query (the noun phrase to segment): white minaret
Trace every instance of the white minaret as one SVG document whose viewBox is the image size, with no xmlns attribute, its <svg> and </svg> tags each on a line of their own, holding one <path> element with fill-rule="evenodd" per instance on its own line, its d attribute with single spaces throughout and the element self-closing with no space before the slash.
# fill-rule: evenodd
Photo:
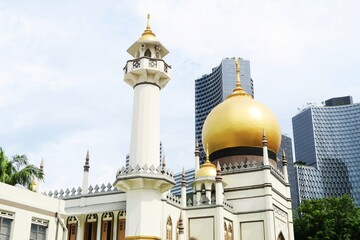
<svg viewBox="0 0 360 240">
<path fill-rule="evenodd" d="M 115 184 L 119 188 L 126 192 L 127 199 L 126 210 L 126 230 L 125 234 L 127 239 L 161 239 L 164 224 L 162 217 L 162 205 L 161 198 L 163 193 L 173 187 L 175 183 L 172 174 L 165 169 L 165 162 L 160 167 L 160 155 L 159 151 L 160 135 L 160 90 L 165 87 L 170 78 L 170 72 L 171 68 L 162 58 L 168 54 L 168 50 L 160 43 L 150 28 L 150 16 L 148 15 L 147 27 L 140 38 L 127 51 L 134 59 L 128 60 L 124 69 L 124 81 L 130 85 L 134 90 L 132 124 L 129 169 L 123 168 L 119 170 Z"/>
<path fill-rule="evenodd" d="M 148 20 L 146 29 L 138 41 L 137 41 L 126 51 L 136 59 L 128 60 L 124 69 L 125 73 L 124 81 L 130 85 L 134 90 L 131 140 L 130 157 L 130 166 L 135 167 L 138 163 L 141 167 L 145 164 L 151 165 L 158 166 L 160 157 L 159 153 L 160 133 L 160 90 L 164 88 L 170 78 L 170 66 L 166 64 L 162 58 L 168 54 L 168 50 L 159 42 L 155 35 L 151 30 L 149 21 L 150 16 L 148 14 Z"/>
</svg>

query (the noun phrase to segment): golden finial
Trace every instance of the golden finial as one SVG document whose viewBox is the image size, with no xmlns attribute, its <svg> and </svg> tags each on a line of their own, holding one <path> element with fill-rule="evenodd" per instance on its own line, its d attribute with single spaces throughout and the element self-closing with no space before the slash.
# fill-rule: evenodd
<svg viewBox="0 0 360 240">
<path fill-rule="evenodd" d="M 237 57 L 235 61 L 236 67 L 236 85 L 237 89 L 239 87 L 241 87 L 240 78 L 240 64 L 238 59 Z"/>
<path fill-rule="evenodd" d="M 234 90 L 233 89 L 233 93 L 228 96 L 228 98 L 239 95 L 242 96 L 252 96 L 249 94 L 247 94 L 241 86 L 240 75 L 240 66 L 239 59 L 237 58 L 235 58 L 236 72 L 236 86 Z"/>
<path fill-rule="evenodd" d="M 152 31 L 150 25 L 150 14 L 147 14 L 147 25 L 145 30 L 142 35 L 142 36 L 147 35 L 151 35 L 155 37 L 155 35 Z"/>
<path fill-rule="evenodd" d="M 147 27 L 145 28 L 150 29 L 150 14 L 147 14 Z"/>
</svg>

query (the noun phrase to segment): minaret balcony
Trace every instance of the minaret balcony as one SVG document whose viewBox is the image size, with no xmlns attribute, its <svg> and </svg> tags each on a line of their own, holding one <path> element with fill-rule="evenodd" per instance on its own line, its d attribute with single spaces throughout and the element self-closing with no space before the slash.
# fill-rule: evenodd
<svg viewBox="0 0 360 240">
<path fill-rule="evenodd" d="M 131 72 L 132 73 L 140 72 L 143 70 L 147 70 L 151 73 L 163 72 L 164 73 L 169 77 L 170 76 L 171 66 L 167 64 L 164 60 L 160 59 L 153 58 L 147 57 L 143 57 L 135 59 L 131 60 L 128 60 L 124 68 L 123 67 L 124 73 L 125 75 Z"/>
</svg>

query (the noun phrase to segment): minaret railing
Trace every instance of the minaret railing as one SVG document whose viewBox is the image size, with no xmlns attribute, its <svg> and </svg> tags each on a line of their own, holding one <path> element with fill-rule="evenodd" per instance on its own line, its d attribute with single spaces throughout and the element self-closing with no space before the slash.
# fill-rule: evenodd
<svg viewBox="0 0 360 240">
<path fill-rule="evenodd" d="M 166 73 L 168 73 L 171 68 L 171 66 L 167 64 L 164 60 L 160 59 L 152 58 L 144 56 L 144 57 L 139 58 L 130 60 L 128 60 L 124 68 L 123 69 L 125 74 L 126 74 L 131 71 L 138 69 L 154 69 L 162 71 Z"/>
</svg>

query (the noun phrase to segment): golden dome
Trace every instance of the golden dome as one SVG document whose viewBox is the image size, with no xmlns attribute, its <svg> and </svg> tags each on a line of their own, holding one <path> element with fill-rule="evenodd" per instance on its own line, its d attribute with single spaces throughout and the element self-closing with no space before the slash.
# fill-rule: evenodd
<svg viewBox="0 0 360 240">
<path fill-rule="evenodd" d="M 237 86 L 232 93 L 227 99 L 212 110 L 207 117 L 204 123 L 202 131 L 202 136 L 203 144 L 207 144 L 209 153 L 211 154 L 219 150 L 235 147 L 262 147 L 262 139 L 263 131 L 265 131 L 268 143 L 268 149 L 276 154 L 279 150 L 281 138 L 280 126 L 274 114 L 269 109 L 259 102 L 255 100 L 249 95 L 245 93 L 240 84 L 239 71 L 237 62 Z"/>
<path fill-rule="evenodd" d="M 209 161 L 209 159 L 207 159 L 204 164 L 202 164 L 200 169 L 196 172 L 195 177 L 195 178 L 204 177 L 216 177 L 217 172 L 216 170 L 216 166 Z"/>
</svg>

